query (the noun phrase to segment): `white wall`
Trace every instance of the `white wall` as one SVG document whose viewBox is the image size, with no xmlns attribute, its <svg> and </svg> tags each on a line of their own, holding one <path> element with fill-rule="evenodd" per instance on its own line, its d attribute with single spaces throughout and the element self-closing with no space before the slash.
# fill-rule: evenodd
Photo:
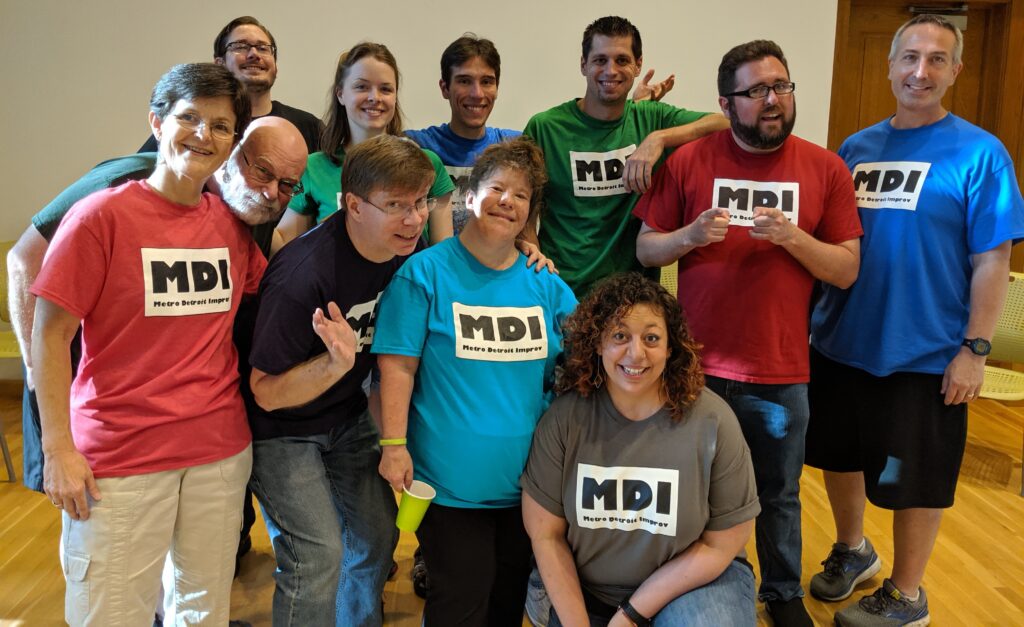
<svg viewBox="0 0 1024 627">
<path fill-rule="evenodd" d="M 6 200 L 0 215 L 0 240 L 16 239 L 43 205 L 99 161 L 135 151 L 149 134 L 146 118 L 149 93 L 158 77 L 174 63 L 212 60 L 212 40 L 221 27 L 237 15 L 253 14 L 274 33 L 279 47 L 279 78 L 272 95 L 279 101 L 322 115 L 338 54 L 362 39 L 383 42 L 396 54 L 402 74 L 400 98 L 409 129 L 446 121 L 450 113 L 438 90 L 439 56 L 446 45 L 467 30 L 494 40 L 503 57 L 500 97 L 491 121 L 494 125 L 521 129 L 531 115 L 584 93 L 584 82 L 579 73 L 580 39 L 586 24 L 603 15 L 622 14 L 637 25 L 644 39 L 644 67 L 657 69 L 657 80 L 675 72 L 677 86 L 665 101 L 694 110 L 717 110 L 715 79 L 720 57 L 733 45 L 759 37 L 776 40 L 787 54 L 800 105 L 796 133 L 822 145 L 826 142 L 837 0 L 797 1 L 722 0 L 718 2 L 663 0 L 633 2 L 532 0 L 403 2 L 392 0 L 362 3 L 321 0 L 267 1 L 166 0 L 162 2 L 119 0 L 0 0 L 0 187 Z M 19 376 L 14 363 L 0 364 L 0 379 Z"/>
</svg>

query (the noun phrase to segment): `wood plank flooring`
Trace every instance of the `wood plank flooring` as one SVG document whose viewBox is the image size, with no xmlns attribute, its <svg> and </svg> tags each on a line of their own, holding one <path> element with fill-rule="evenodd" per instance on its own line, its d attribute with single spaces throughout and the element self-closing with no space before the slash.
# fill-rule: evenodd
<svg viewBox="0 0 1024 627">
<path fill-rule="evenodd" d="M 933 625 L 1024 625 L 1024 498 L 1020 497 L 1023 406 L 982 399 L 972 403 L 968 442 L 955 506 L 947 512 L 925 580 Z M 63 625 L 63 582 L 57 556 L 60 522 L 58 513 L 42 495 L 28 491 L 19 484 L 0 483 L 0 625 L 42 627 Z M 269 625 L 274 561 L 261 520 L 253 532 L 254 550 L 243 559 L 242 570 L 233 587 L 232 618 L 250 621 L 256 627 Z M 807 468 L 802 479 L 804 588 L 831 545 L 834 529 L 819 471 Z M 422 601 L 413 594 L 410 576 L 415 539 L 411 534 L 403 534 L 396 556 L 400 570 L 386 588 L 386 626 L 418 627 Z M 21 477 L 20 387 L 3 383 L 0 387 L 0 418 Z M 865 528 L 885 563 L 882 574 L 887 574 L 892 557 L 891 513 L 869 506 Z M 881 583 L 878 576 L 841 604 L 825 604 L 808 597 L 807 605 L 817 625 L 831 625 L 833 612 Z M 759 605 L 759 624 L 772 624 Z M 747 552 L 755 557 L 752 541 Z"/>
</svg>

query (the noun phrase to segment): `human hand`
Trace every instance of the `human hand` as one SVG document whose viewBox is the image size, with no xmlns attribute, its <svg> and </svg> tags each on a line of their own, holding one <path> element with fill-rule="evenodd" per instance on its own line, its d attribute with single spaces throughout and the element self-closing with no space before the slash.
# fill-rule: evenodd
<svg viewBox="0 0 1024 627">
<path fill-rule="evenodd" d="M 664 151 L 664 143 L 657 131 L 648 135 L 631 155 L 626 159 L 623 179 L 626 189 L 631 192 L 645 193 L 651 184 L 653 168 Z"/>
<path fill-rule="evenodd" d="M 323 342 L 328 351 L 332 365 L 341 373 L 347 372 L 353 367 L 356 353 L 356 335 L 334 301 L 328 303 L 329 319 L 320 308 L 315 309 L 312 319 L 314 331 Z"/>
<path fill-rule="evenodd" d="M 688 229 L 687 240 L 688 244 L 695 247 L 701 247 L 724 240 L 728 232 L 729 220 L 729 210 L 719 208 L 712 208 L 701 213 L 694 222 L 684 228 Z"/>
<path fill-rule="evenodd" d="M 92 471 L 83 455 L 73 447 L 44 455 L 44 492 L 57 509 L 63 509 L 73 520 L 88 520 L 90 512 L 88 497 L 91 496 L 96 501 L 101 500 L 102 496 Z"/>
<path fill-rule="evenodd" d="M 635 89 L 632 96 L 632 100 L 637 101 L 649 100 L 656 101 L 660 101 L 667 93 L 673 89 L 675 80 L 674 73 L 664 80 L 652 85 L 650 82 L 653 78 L 655 73 L 655 69 L 650 69 L 641 80 L 639 85 Z"/>
<path fill-rule="evenodd" d="M 754 225 L 750 232 L 750 236 L 755 239 L 766 240 L 777 245 L 781 245 L 792 239 L 795 235 L 796 226 L 778 208 L 760 207 L 754 207 Z"/>
<path fill-rule="evenodd" d="M 534 267 L 535 271 L 539 273 L 542 269 L 547 268 L 548 272 L 552 274 L 559 274 L 553 261 L 542 253 L 538 246 L 526 240 L 518 240 L 517 243 L 520 251 L 527 256 L 527 267 Z"/>
<path fill-rule="evenodd" d="M 405 445 L 391 445 L 383 447 L 381 461 L 379 465 L 379 474 L 388 481 L 392 488 L 397 492 L 402 492 L 403 488 L 411 487 L 413 479 L 413 464 L 410 455 Z"/>
<path fill-rule="evenodd" d="M 944 405 L 954 405 L 973 400 L 980 392 L 984 376 L 985 357 L 977 355 L 962 347 L 957 354 L 947 366 L 944 372 L 940 392 L 944 397 Z"/>
</svg>

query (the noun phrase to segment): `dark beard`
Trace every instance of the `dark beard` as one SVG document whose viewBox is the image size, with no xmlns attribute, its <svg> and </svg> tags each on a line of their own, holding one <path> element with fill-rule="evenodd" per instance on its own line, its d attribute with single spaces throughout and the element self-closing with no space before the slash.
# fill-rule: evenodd
<svg viewBox="0 0 1024 627">
<path fill-rule="evenodd" d="M 781 130 L 776 134 L 764 134 L 757 125 L 746 125 L 740 122 L 730 102 L 730 123 L 732 132 L 744 143 L 753 148 L 761 150 L 770 150 L 780 147 L 791 133 L 794 127 L 796 114 L 795 103 L 793 103 L 793 116 L 788 120 L 783 117 Z"/>
</svg>

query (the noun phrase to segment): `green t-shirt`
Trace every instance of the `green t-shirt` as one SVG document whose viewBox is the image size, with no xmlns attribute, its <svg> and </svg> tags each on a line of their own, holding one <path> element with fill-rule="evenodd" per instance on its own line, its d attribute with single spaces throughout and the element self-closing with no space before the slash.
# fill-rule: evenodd
<svg viewBox="0 0 1024 627">
<path fill-rule="evenodd" d="M 341 191 L 341 164 L 344 160 L 344 153 L 340 149 L 337 155 L 337 163 L 324 152 L 316 152 L 309 155 L 306 169 L 301 179 L 303 193 L 293 197 L 288 207 L 301 215 L 315 216 L 318 224 L 338 210 L 338 195 Z M 432 197 L 442 196 L 453 191 L 455 186 L 445 169 L 440 157 L 432 151 L 425 149 L 423 151 L 431 161 L 435 171 L 435 179 L 428 195 Z"/>
<path fill-rule="evenodd" d="M 613 121 L 598 120 L 583 113 L 574 99 L 533 116 L 524 130 L 524 134 L 534 139 L 544 152 L 549 180 L 546 186 L 539 235 L 541 250 L 554 261 L 562 277 L 580 298 L 599 280 L 617 272 L 643 269 L 636 258 L 635 245 L 641 222 L 630 214 L 640 196 L 626 191 L 622 178 L 625 160 L 651 132 L 691 123 L 708 114 L 681 109 L 664 103 L 647 101 L 638 102 L 628 101 L 622 117 Z M 668 155 L 667 151 L 657 165 L 661 164 Z"/>
</svg>

